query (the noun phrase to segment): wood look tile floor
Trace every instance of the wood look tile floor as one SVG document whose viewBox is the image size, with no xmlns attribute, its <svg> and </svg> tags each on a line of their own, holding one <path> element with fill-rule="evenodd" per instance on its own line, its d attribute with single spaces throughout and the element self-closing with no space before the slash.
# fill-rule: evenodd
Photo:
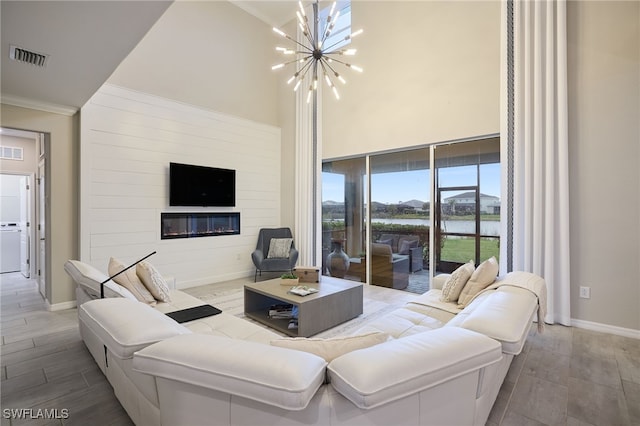
<svg viewBox="0 0 640 426">
<path fill-rule="evenodd" d="M 2 338 L 0 349 L 1 425 L 132 425 L 131 421 L 117 400 L 110 385 L 95 364 L 79 335 L 76 309 L 48 313 L 34 281 L 25 279 L 19 274 L 1 274 L 0 279 L 0 326 Z M 537 334 L 533 329 L 522 353 L 514 359 L 488 420 L 489 426 L 535 426 L 640 425 L 640 340 L 563 326 L 547 326 L 544 334 Z M 37 417 L 41 409 L 56 410 L 59 418 L 9 419 L 7 409 L 31 409 L 31 417 Z M 388 289 L 390 298 L 406 299 L 406 293 Z M 221 289 L 238 287 L 237 282 L 215 284 Z"/>
</svg>

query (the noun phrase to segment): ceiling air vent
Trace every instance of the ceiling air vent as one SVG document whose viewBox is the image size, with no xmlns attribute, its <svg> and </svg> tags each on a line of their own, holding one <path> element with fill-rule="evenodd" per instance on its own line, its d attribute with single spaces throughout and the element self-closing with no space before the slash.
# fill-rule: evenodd
<svg viewBox="0 0 640 426">
<path fill-rule="evenodd" d="M 11 59 L 40 67 L 46 66 L 48 55 L 43 54 L 34 52 L 12 45 L 10 47 L 10 51 L 9 55 Z"/>
</svg>

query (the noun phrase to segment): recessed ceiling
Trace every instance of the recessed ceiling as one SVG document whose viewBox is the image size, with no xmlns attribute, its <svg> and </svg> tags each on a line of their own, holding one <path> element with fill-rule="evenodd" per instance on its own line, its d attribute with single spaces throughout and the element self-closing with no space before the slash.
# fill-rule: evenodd
<svg viewBox="0 0 640 426">
<path fill-rule="evenodd" d="M 30 103 L 79 109 L 100 87 L 170 5 L 172 1 L 0 1 L 1 23 L 1 93 L 3 103 Z M 31 51 L 47 55 L 46 67 L 40 67 L 9 59 L 11 45 Z"/>
</svg>

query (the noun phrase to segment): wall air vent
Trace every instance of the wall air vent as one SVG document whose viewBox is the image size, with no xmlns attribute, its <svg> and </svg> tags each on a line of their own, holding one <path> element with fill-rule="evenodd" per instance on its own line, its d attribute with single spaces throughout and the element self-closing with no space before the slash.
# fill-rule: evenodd
<svg viewBox="0 0 640 426">
<path fill-rule="evenodd" d="M 11 45 L 9 55 L 11 59 L 21 62 L 27 63 L 36 66 L 41 67 L 45 67 L 49 56 L 44 54 L 34 52 L 15 46 Z"/>
</svg>

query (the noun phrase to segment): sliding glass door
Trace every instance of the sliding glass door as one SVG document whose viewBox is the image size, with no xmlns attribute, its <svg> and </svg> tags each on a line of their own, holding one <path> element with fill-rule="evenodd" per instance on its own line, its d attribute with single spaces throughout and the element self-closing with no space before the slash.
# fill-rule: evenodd
<svg viewBox="0 0 640 426">
<path fill-rule="evenodd" d="M 431 178 L 429 148 L 420 149 L 370 156 L 371 208 L 371 235 L 369 247 L 369 259 L 371 264 L 369 282 L 372 284 L 399 289 L 405 289 L 410 286 L 410 275 L 415 274 L 428 275 L 425 259 L 429 242 L 430 202 L 431 195 L 430 186 Z M 427 291 L 428 277 L 421 281 L 423 290 Z"/>
<path fill-rule="evenodd" d="M 463 263 L 473 261 L 476 265 L 494 255 L 499 260 L 500 214 L 500 186 L 499 137 L 483 140 L 436 146 L 434 150 L 437 195 L 436 200 L 436 234 L 435 243 L 436 273 L 450 273 Z"/>
<path fill-rule="evenodd" d="M 450 273 L 463 263 L 473 261 L 476 265 L 492 256 L 499 257 L 500 225 L 500 146 L 499 137 L 464 142 L 436 145 L 403 151 L 368 155 L 356 158 L 323 162 L 322 178 L 323 254 L 322 274 L 420 293 L 428 291 L 431 276 L 445 272 Z"/>
<path fill-rule="evenodd" d="M 366 171 L 366 158 L 360 158 L 323 162 L 322 185 L 322 274 L 343 278 L 365 281 L 363 262 L 360 266 L 360 259 L 365 257 L 366 249 L 365 240 L 367 226 L 365 208 L 365 203 L 367 190 Z"/>
</svg>

